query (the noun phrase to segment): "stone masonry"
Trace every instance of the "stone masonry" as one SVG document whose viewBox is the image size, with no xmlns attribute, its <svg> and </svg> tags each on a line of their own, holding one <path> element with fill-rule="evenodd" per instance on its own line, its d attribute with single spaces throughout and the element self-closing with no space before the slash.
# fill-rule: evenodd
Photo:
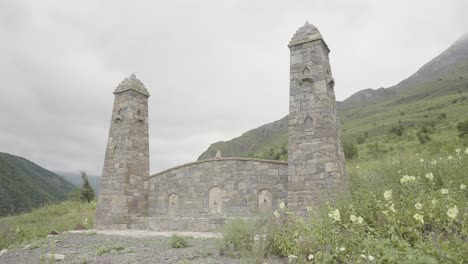
<svg viewBox="0 0 468 264">
<path fill-rule="evenodd" d="M 342 187 L 346 189 L 348 184 L 343 152 L 341 144 L 336 111 L 336 104 L 334 92 L 334 80 L 331 73 L 328 54 L 330 50 L 316 27 L 307 22 L 294 35 L 289 44 L 290 52 L 290 104 L 288 132 L 289 136 L 288 177 L 288 208 L 304 214 L 306 206 L 316 205 L 331 198 L 335 194 L 340 192 Z"/>
<path fill-rule="evenodd" d="M 130 227 L 131 217 L 147 215 L 149 164 L 148 106 L 148 100 L 149 94 L 142 82 L 138 80 L 134 74 L 120 83 L 114 92 L 115 96 L 114 105 L 101 182 L 101 192 L 99 196 L 96 211 L 96 219 L 95 228 L 125 229 Z"/>
<path fill-rule="evenodd" d="M 260 213 L 270 213 L 278 208 L 280 203 L 286 203 L 289 209 L 300 214 L 305 214 L 307 206 L 315 206 L 333 198 L 337 193 L 349 193 L 348 181 L 338 125 L 333 79 L 328 57 L 329 49 L 316 27 L 307 23 L 296 32 L 288 45 L 291 53 L 290 72 L 289 154 L 288 162 L 243 158 L 223 157 L 219 151 L 214 159 L 198 161 L 179 166 L 150 176 L 149 171 L 148 102 L 149 93 L 141 82 L 133 75 L 123 81 L 114 92 L 115 98 L 101 184 L 101 192 L 98 199 L 95 228 L 100 229 L 133 229 L 215 231 L 223 225 L 226 219 L 237 218 L 250 218 Z"/>
</svg>

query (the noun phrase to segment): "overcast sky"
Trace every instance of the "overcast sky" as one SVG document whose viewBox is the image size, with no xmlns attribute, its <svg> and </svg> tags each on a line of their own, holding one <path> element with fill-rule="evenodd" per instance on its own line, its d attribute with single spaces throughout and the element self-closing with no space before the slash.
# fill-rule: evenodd
<svg viewBox="0 0 468 264">
<path fill-rule="evenodd" d="M 76 172 L 83 169 L 96 176 L 101 174 L 113 102 L 113 91 L 122 79 L 134 72 L 149 90 L 151 173 L 196 159 L 211 143 L 236 137 L 248 130 L 281 118 L 288 113 L 289 52 L 287 44 L 292 35 L 307 20 L 318 27 L 331 49 L 330 59 L 336 86 L 337 99 L 342 100 L 361 89 L 392 86 L 412 74 L 426 62 L 444 50 L 468 29 L 468 0 L 409 1 L 344 0 L 302 1 L 266 0 L 108 1 L 86 0 L 74 1 L 0 0 L 0 121 L 0 151 L 25 157 L 50 170 Z"/>
</svg>

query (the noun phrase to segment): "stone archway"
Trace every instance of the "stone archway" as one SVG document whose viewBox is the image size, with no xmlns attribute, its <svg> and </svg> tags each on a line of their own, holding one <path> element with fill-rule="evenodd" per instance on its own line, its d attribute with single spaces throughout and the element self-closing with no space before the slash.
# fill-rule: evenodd
<svg viewBox="0 0 468 264">
<path fill-rule="evenodd" d="M 223 203 L 222 205 L 223 197 L 223 191 L 221 188 L 217 187 L 212 187 L 209 191 L 209 214 L 220 214 L 222 213 L 222 209 Z"/>
<path fill-rule="evenodd" d="M 258 192 L 258 211 L 261 212 L 271 212 L 273 208 L 272 204 L 273 200 L 273 195 L 271 191 L 267 189 L 263 189 Z"/>
</svg>

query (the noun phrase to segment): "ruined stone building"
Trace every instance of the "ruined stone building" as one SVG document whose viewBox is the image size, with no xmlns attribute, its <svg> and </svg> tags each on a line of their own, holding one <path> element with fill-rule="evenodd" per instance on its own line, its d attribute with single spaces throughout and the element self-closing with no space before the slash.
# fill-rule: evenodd
<svg viewBox="0 0 468 264">
<path fill-rule="evenodd" d="M 303 215 L 307 206 L 317 205 L 348 189 L 348 184 L 336 113 L 334 86 L 328 55 L 330 50 L 316 27 L 308 23 L 299 28 L 289 43 L 290 55 L 289 142 L 289 161 L 264 160 L 247 158 L 221 157 L 189 163 L 150 175 L 149 168 L 148 103 L 149 95 L 144 85 L 133 75 L 121 82 L 114 92 L 115 99 L 101 182 L 101 190 L 98 200 L 95 227 L 99 229 L 140 229 L 210 231 L 217 230 L 228 218 L 250 218 L 261 212 L 275 210 L 282 201 L 291 210 Z"/>
</svg>

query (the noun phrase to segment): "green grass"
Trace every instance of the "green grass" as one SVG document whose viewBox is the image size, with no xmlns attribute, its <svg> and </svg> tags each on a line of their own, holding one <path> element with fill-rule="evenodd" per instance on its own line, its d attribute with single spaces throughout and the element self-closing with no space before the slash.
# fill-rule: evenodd
<svg viewBox="0 0 468 264">
<path fill-rule="evenodd" d="M 87 203 L 72 201 L 67 201 L 61 203 L 48 205 L 41 208 L 34 209 L 30 212 L 19 215 L 0 218 L 0 249 L 33 242 L 45 238 L 52 231 L 63 232 L 61 231 L 73 230 L 76 225 L 80 224 L 88 228 L 92 227 L 94 223 L 95 207 L 95 202 Z"/>
<path fill-rule="evenodd" d="M 113 255 L 118 254 L 122 254 L 131 253 L 134 251 L 133 250 L 125 248 L 126 247 L 122 245 L 117 243 L 111 242 L 109 242 L 105 245 L 101 246 L 97 249 L 96 254 L 97 256 L 101 256 L 107 254 Z"/>
</svg>

